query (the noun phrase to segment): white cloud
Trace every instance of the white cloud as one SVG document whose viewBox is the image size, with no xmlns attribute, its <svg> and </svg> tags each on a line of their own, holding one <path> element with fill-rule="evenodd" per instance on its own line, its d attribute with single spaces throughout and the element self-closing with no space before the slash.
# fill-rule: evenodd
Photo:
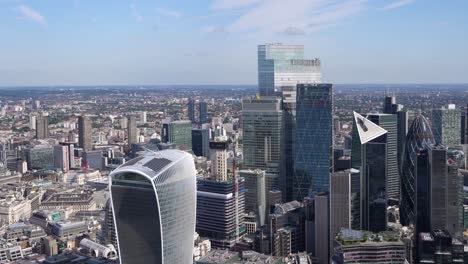
<svg viewBox="0 0 468 264">
<path fill-rule="evenodd" d="M 139 12 L 134 4 L 130 4 L 131 14 L 133 18 L 134 18 L 136 22 L 141 23 L 143 21 L 143 17 Z"/>
<path fill-rule="evenodd" d="M 227 32 L 271 32 L 291 34 L 304 34 L 311 31 L 316 31 L 337 23 L 346 18 L 356 14 L 365 7 L 367 0 L 293 0 L 289 1 L 281 0 L 239 0 L 227 0 L 217 0 L 212 5 L 212 7 L 228 9 L 231 8 L 245 7 L 245 11 L 233 21 L 225 27 Z"/>
<path fill-rule="evenodd" d="M 235 9 L 240 8 L 247 7 L 262 1 L 263 0 L 216 0 L 212 3 L 211 8 L 214 9 L 218 10 L 225 9 Z"/>
<path fill-rule="evenodd" d="M 181 12 L 164 8 L 156 8 L 156 12 L 162 15 L 167 16 L 173 17 L 176 18 L 180 18 L 184 16 L 185 15 Z"/>
<path fill-rule="evenodd" d="M 47 24 L 46 19 L 40 13 L 33 9 L 25 5 L 20 5 L 18 8 L 19 11 L 22 15 L 21 19 L 22 18 L 31 20 L 44 25 Z"/>
<path fill-rule="evenodd" d="M 212 26 L 208 26 L 203 28 L 202 29 L 203 32 L 212 33 L 221 33 L 226 32 L 226 30 L 224 26 L 216 25 L 210 25 Z"/>
<path fill-rule="evenodd" d="M 407 5 L 408 5 L 414 2 L 416 0 L 401 0 L 390 4 L 383 7 L 382 10 L 389 10 L 401 7 Z"/>
</svg>

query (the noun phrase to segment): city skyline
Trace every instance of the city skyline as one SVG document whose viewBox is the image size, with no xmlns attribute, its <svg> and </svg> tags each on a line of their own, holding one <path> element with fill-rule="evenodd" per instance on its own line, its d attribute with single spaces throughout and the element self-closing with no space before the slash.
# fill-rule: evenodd
<svg viewBox="0 0 468 264">
<path fill-rule="evenodd" d="M 292 5 L 277 0 L 260 0 L 238 1 L 227 0 L 186 2 L 176 1 L 168 2 L 132 1 L 109 4 L 86 1 L 23 1 L 1 0 L 0 5 L 0 30 L 7 40 L 0 44 L 4 63 L 0 68 L 0 86 L 33 85 L 101 85 L 206 84 L 256 84 L 256 61 L 249 59 L 255 56 L 257 45 L 268 43 L 302 44 L 307 47 L 306 58 L 319 58 L 323 63 L 323 81 L 335 83 L 468 83 L 463 71 L 468 65 L 468 53 L 464 51 L 468 40 L 464 33 L 467 20 L 462 11 L 466 9 L 468 3 L 460 0 L 450 2 L 411 0 L 364 1 L 359 0 L 315 1 L 298 0 Z"/>
</svg>

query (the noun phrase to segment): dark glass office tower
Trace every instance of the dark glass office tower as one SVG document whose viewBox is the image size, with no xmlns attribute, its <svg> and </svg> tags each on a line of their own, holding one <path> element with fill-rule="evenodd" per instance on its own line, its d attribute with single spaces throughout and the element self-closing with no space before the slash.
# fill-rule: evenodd
<svg viewBox="0 0 468 264">
<path fill-rule="evenodd" d="M 195 155 L 200 157 L 201 156 L 209 158 L 209 140 L 210 142 L 209 134 L 209 130 L 207 129 L 192 129 L 192 149 Z"/>
<path fill-rule="evenodd" d="M 400 213 L 400 219 L 402 224 L 406 226 L 416 223 L 416 214 L 415 210 L 416 200 L 416 161 L 419 150 L 424 149 L 428 149 L 431 144 L 434 144 L 434 138 L 429 123 L 425 117 L 418 113 L 410 127 L 407 135 L 403 161 L 401 171 L 401 190 Z"/>
<path fill-rule="evenodd" d="M 92 150 L 93 146 L 92 145 L 92 123 L 89 117 L 85 116 L 79 116 L 78 119 L 78 125 L 79 147 L 86 151 Z"/>
<path fill-rule="evenodd" d="M 109 186 L 113 208 L 121 264 L 174 263 L 193 263 L 193 241 L 195 230 L 196 204 L 196 172 L 192 156 L 186 152 L 175 150 L 165 150 L 139 157 L 129 161 L 115 170 L 110 175 L 111 181 Z"/>
<path fill-rule="evenodd" d="M 200 125 L 208 122 L 207 115 L 208 107 L 206 102 L 200 101 L 199 104 L 199 123 Z"/>
<path fill-rule="evenodd" d="M 416 227 L 416 233 L 418 234 L 422 232 L 431 232 L 431 223 L 430 219 L 431 215 L 431 188 L 430 157 L 428 149 L 420 149 L 416 152 L 415 162 L 416 160 L 415 168 L 416 182 L 415 186 L 416 186 Z"/>
<path fill-rule="evenodd" d="M 468 144 L 468 103 L 464 110 L 462 110 L 461 119 L 461 143 L 464 144 Z"/>
<path fill-rule="evenodd" d="M 329 192 L 329 181 L 331 169 L 331 164 L 333 164 L 333 157 L 332 153 L 333 145 L 332 141 L 333 135 L 333 97 L 332 92 L 333 88 L 332 84 L 297 84 L 297 99 L 295 145 L 293 188 L 293 197 L 298 200 L 302 200 L 304 198 L 315 192 Z"/>
<path fill-rule="evenodd" d="M 356 131 L 352 133 L 358 137 L 359 147 L 352 149 L 354 157 L 359 156 L 358 162 L 354 161 L 355 168 L 361 170 L 361 186 L 360 190 L 361 208 L 361 213 L 360 217 L 361 223 L 361 229 L 376 232 L 385 231 L 387 227 L 387 175 L 388 171 L 387 166 L 387 149 L 388 131 L 377 125 L 368 119 L 354 112 L 354 127 Z"/>
<path fill-rule="evenodd" d="M 400 181 L 398 163 L 398 158 L 397 154 L 398 150 L 398 123 L 397 116 L 393 114 L 370 114 L 367 118 L 374 123 L 378 125 L 387 131 L 387 139 L 386 162 L 387 170 L 386 174 L 387 180 L 387 197 L 399 200 L 400 196 Z"/>
<path fill-rule="evenodd" d="M 188 104 L 188 118 L 193 124 L 195 121 L 195 100 L 193 99 L 189 99 Z"/>
<path fill-rule="evenodd" d="M 36 119 L 36 138 L 37 140 L 50 138 L 49 137 L 49 121 L 48 116 L 41 116 Z"/>
</svg>

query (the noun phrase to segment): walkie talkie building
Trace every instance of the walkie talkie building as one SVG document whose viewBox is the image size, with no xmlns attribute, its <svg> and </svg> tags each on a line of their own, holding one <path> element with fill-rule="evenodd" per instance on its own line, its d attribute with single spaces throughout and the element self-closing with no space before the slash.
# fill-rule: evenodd
<svg viewBox="0 0 468 264">
<path fill-rule="evenodd" d="M 110 175 L 110 189 L 119 250 L 121 264 L 174 263 L 193 263 L 192 254 L 195 229 L 196 205 L 196 172 L 193 157 L 186 152 L 171 149 L 144 155 L 129 161 L 115 170 Z"/>
</svg>

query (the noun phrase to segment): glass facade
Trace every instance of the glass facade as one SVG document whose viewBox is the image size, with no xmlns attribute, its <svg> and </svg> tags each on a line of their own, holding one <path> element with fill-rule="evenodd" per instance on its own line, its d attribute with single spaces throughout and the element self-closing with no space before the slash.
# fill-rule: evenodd
<svg viewBox="0 0 468 264">
<path fill-rule="evenodd" d="M 449 105 L 448 109 L 444 108 L 432 110 L 432 130 L 434 135 L 434 139 L 437 144 L 443 144 L 448 146 L 459 145 L 461 142 L 461 112 L 459 109 L 455 109 L 455 105 Z M 450 107 L 453 106 L 453 108 Z"/>
<path fill-rule="evenodd" d="M 176 150 L 165 150 L 132 160 L 121 166 L 110 174 L 111 179 L 110 188 L 120 256 L 121 264 L 166 263 L 192 263 L 193 238 L 195 230 L 196 190 L 195 169 L 193 159 L 188 153 Z"/>
<path fill-rule="evenodd" d="M 314 192 L 329 192 L 329 187 L 330 169 L 333 162 L 332 148 L 333 128 L 333 101 L 332 84 L 299 84 L 297 87 L 297 108 L 295 140 L 293 191 L 293 199 L 301 200 Z"/>
<path fill-rule="evenodd" d="M 244 167 L 247 168 L 264 170 L 268 173 L 279 173 L 280 160 L 281 156 L 280 150 L 281 144 L 281 134 L 282 118 L 283 114 L 281 108 L 281 103 L 280 99 L 273 97 L 265 97 L 258 99 L 247 99 L 243 100 L 242 122 L 243 130 L 243 145 Z"/>
<path fill-rule="evenodd" d="M 192 129 L 191 122 L 189 121 L 174 121 L 169 124 L 169 142 L 174 143 L 178 149 L 185 150 L 187 151 L 192 149 Z"/>
<path fill-rule="evenodd" d="M 199 123 L 202 124 L 207 123 L 208 121 L 207 116 L 207 112 L 208 110 L 207 103 L 202 101 L 199 104 Z"/>
<path fill-rule="evenodd" d="M 408 131 L 406 139 L 406 143 L 403 155 L 403 161 L 401 171 L 401 190 L 400 215 L 401 223 L 406 226 L 411 224 L 415 224 L 416 212 L 416 168 L 416 159 L 420 149 L 427 149 L 430 145 L 434 143 L 434 138 L 429 124 L 426 118 L 419 113 L 414 119 Z"/>
<path fill-rule="evenodd" d="M 200 157 L 201 156 L 209 158 L 209 140 L 210 142 L 209 134 L 209 130 L 207 129 L 192 129 L 192 149 L 195 155 Z"/>
</svg>

